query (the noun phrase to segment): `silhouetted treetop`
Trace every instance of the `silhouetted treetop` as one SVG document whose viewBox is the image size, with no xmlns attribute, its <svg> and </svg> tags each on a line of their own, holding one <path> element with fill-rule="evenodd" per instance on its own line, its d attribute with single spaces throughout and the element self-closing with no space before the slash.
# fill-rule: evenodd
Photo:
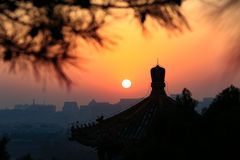
<svg viewBox="0 0 240 160">
<path fill-rule="evenodd" d="M 239 88 L 236 87 L 232 85 L 231 86 L 225 89 L 220 93 L 218 94 L 210 106 L 230 106 L 235 105 L 233 106 L 240 105 L 240 92 Z"/>
<path fill-rule="evenodd" d="M 186 88 L 184 88 L 181 95 L 179 95 L 176 97 L 176 101 L 178 105 L 187 109 L 195 110 L 193 109 L 197 106 L 198 102 L 198 101 L 192 98 L 192 94 L 191 94 L 190 90 L 189 90 Z"/>
<path fill-rule="evenodd" d="M 90 42 L 95 45 L 104 46 L 107 44 L 114 44 L 110 37 L 106 36 L 101 29 L 111 21 L 117 18 L 124 18 L 130 15 L 138 20 L 140 25 L 144 25 L 148 17 L 154 19 L 160 25 L 170 30 L 177 30 L 182 31 L 183 26 L 188 28 L 187 22 L 179 9 L 183 0 L 16 0 L 0 0 L 0 59 L 4 62 L 10 64 L 10 69 L 15 70 L 17 65 L 21 69 L 27 69 L 31 68 L 35 73 L 37 77 L 40 76 L 42 71 L 49 71 L 53 72 L 61 79 L 69 85 L 71 82 L 64 69 L 66 64 L 75 66 L 77 58 L 81 57 L 80 53 L 76 51 L 76 47 L 82 40 Z"/>
<path fill-rule="evenodd" d="M 205 114 L 205 116 L 209 116 L 207 117 L 214 115 L 218 113 L 223 112 L 232 108 L 236 107 L 240 108 L 240 92 L 239 88 L 236 87 L 232 85 L 231 86 L 225 89 L 220 93 L 219 93 L 210 105 L 209 108 Z"/>
<path fill-rule="evenodd" d="M 240 89 L 232 85 L 225 89 L 218 94 L 210 106 L 204 114 L 205 126 L 207 127 L 205 128 L 207 135 L 207 143 L 209 152 L 211 156 L 217 159 L 235 159 L 235 158 L 239 159 L 239 151 L 237 146 L 240 142 L 240 99 Z"/>
</svg>

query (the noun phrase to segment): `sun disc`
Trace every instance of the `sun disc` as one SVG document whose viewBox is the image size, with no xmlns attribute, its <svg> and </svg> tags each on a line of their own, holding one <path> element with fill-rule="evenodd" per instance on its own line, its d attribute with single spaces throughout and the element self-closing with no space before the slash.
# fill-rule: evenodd
<svg viewBox="0 0 240 160">
<path fill-rule="evenodd" d="M 130 88 L 131 86 L 131 81 L 127 79 L 124 79 L 122 82 L 122 87 L 125 88 Z"/>
</svg>

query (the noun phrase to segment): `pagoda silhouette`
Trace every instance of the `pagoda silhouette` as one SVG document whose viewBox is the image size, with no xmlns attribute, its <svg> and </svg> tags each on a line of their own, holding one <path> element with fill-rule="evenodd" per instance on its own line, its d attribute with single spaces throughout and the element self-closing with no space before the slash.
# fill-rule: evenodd
<svg viewBox="0 0 240 160">
<path fill-rule="evenodd" d="M 71 135 L 70 139 L 78 142 L 84 145 L 96 148 L 99 160 L 111 160 L 118 159 L 116 160 L 129 159 L 158 159 L 163 158 L 167 159 L 174 158 L 190 158 L 193 149 L 191 137 L 192 130 L 191 129 L 193 114 L 185 109 L 178 106 L 175 100 L 167 96 L 165 89 L 165 69 L 157 65 L 150 70 L 152 82 L 151 84 L 152 90 L 150 95 L 137 104 L 122 112 L 112 117 L 105 119 L 103 117 L 99 117 L 94 123 L 81 125 L 76 124 L 71 127 Z"/>
</svg>

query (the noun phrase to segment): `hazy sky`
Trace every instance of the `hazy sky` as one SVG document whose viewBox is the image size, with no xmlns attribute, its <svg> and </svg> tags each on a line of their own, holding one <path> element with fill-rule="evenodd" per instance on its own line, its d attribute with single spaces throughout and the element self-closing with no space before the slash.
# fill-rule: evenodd
<svg viewBox="0 0 240 160">
<path fill-rule="evenodd" d="M 159 60 L 159 64 L 166 68 L 166 79 L 167 85 L 166 90 L 168 94 L 173 93 L 179 93 L 185 87 L 191 90 L 194 97 L 199 98 L 214 95 L 231 84 L 240 86 L 240 78 L 238 75 L 232 76 L 228 71 L 228 66 L 226 60 L 226 49 L 229 44 L 229 40 L 224 32 L 219 29 L 206 19 L 199 4 L 195 4 L 186 2 L 183 7 L 183 11 L 186 15 L 193 30 L 180 33 L 171 33 L 162 28 L 153 28 L 149 22 L 149 32 L 144 34 L 134 21 L 128 21 L 116 22 L 104 29 L 119 36 L 117 39 L 118 45 L 112 46 L 110 50 L 104 49 L 97 52 L 93 48 L 85 46 L 82 56 L 87 59 L 81 62 L 85 70 L 78 73 L 71 71 L 71 75 L 76 82 L 70 91 L 63 87 L 59 86 L 56 80 L 48 81 L 45 88 L 42 81 L 37 82 L 30 72 L 19 72 L 16 74 L 8 74 L 3 64 L 1 64 L 2 68 L 0 83 L 0 104 L 1 108 L 12 107 L 17 103 L 31 103 L 33 98 L 39 103 L 51 103 L 56 104 L 60 109 L 65 101 L 73 100 L 81 104 L 86 104 L 91 100 L 116 102 L 121 98 L 130 98 L 147 96 L 150 92 L 150 75 L 149 70 L 156 65 L 157 57 Z M 132 80 L 132 87 L 129 89 L 123 89 L 121 85 L 121 81 L 126 78 Z"/>
</svg>

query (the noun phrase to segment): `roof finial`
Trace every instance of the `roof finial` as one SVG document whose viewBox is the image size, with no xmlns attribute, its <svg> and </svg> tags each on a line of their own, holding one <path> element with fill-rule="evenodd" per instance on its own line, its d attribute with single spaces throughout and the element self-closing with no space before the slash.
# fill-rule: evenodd
<svg viewBox="0 0 240 160">
<path fill-rule="evenodd" d="M 159 58 L 157 58 L 157 65 L 159 65 Z"/>
</svg>

